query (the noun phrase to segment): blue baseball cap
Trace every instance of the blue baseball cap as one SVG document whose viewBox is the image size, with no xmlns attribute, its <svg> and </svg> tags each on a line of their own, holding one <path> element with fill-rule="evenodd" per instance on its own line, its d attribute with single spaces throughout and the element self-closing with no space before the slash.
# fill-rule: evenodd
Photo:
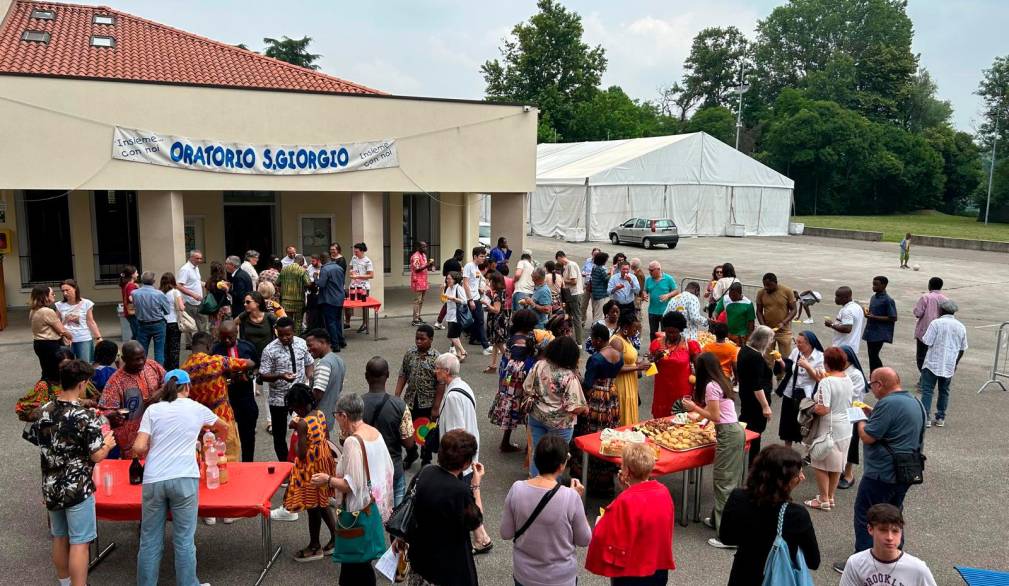
<svg viewBox="0 0 1009 586">
<path fill-rule="evenodd" d="M 191 380 L 189 374 L 185 371 L 181 369 L 175 369 L 166 373 L 164 379 L 165 384 L 171 379 L 175 379 L 176 383 L 180 385 L 190 384 Z"/>
</svg>

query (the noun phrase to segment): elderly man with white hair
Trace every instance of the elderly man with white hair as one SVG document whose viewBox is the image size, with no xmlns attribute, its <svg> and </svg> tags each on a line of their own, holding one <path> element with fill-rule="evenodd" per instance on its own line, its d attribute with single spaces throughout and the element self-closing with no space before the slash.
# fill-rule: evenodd
<svg viewBox="0 0 1009 586">
<path fill-rule="evenodd" d="M 475 395 L 470 386 L 460 378 L 460 363 L 455 355 L 448 353 L 440 354 L 435 363 L 435 375 L 438 382 L 446 385 L 438 418 L 438 434 L 442 436 L 453 430 L 462 429 L 476 438 L 477 452 L 472 459 L 474 463 L 479 461 L 479 452 L 480 440 L 475 403 Z M 482 525 L 473 532 L 474 554 L 481 554 L 490 551 L 493 545 L 485 527 Z M 463 472 L 463 480 L 469 484 L 469 478 L 473 473 L 471 467 Z"/>
<path fill-rule="evenodd" d="M 651 261 L 648 265 L 648 276 L 644 279 L 643 290 L 643 299 L 648 301 L 647 311 L 650 337 L 653 340 L 661 329 L 660 325 L 661 319 L 666 311 L 668 301 L 679 293 L 676 280 L 671 275 L 662 272 L 661 264 L 657 261 Z"/>
<path fill-rule="evenodd" d="M 926 427 L 932 427 L 928 417 L 931 413 L 932 397 L 937 382 L 939 393 L 936 405 L 935 425 L 940 428 L 944 426 L 949 397 L 949 387 L 957 366 L 967 348 L 966 329 L 954 316 L 959 306 L 951 300 L 945 299 L 939 303 L 939 317 L 930 323 L 922 339 L 928 347 L 921 372 L 920 385 L 921 398 L 926 412 Z"/>
</svg>

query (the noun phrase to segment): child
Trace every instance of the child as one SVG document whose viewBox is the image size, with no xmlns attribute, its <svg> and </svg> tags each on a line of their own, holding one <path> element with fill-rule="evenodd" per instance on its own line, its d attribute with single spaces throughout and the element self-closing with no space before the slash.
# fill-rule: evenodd
<svg viewBox="0 0 1009 586">
<path fill-rule="evenodd" d="M 937 586 L 928 566 L 921 560 L 901 550 L 901 546 L 904 521 L 901 511 L 887 502 L 871 506 L 867 513 L 868 531 L 873 540 L 873 545 L 871 549 L 859 552 L 849 557 L 845 565 L 840 586 L 861 586 L 865 584 L 903 584 L 909 586 Z"/>
<path fill-rule="evenodd" d="M 739 348 L 733 341 L 727 339 L 728 333 L 728 327 L 724 322 L 709 322 L 709 332 L 716 337 L 716 341 L 707 343 L 702 349 L 703 352 L 712 352 L 718 359 L 724 374 L 730 381 L 734 379 L 736 360 Z"/>
<path fill-rule="evenodd" d="M 95 351 L 95 373 L 92 379 L 92 382 L 98 391 L 103 391 L 107 382 L 117 370 L 118 354 L 119 350 L 117 345 L 113 342 L 108 340 L 103 340 L 97 344 Z"/>
<path fill-rule="evenodd" d="M 800 322 L 808 325 L 814 323 L 811 314 L 810 307 L 819 302 L 822 298 L 820 293 L 811 290 L 807 290 L 800 292 L 792 290 L 798 305 L 795 322 L 799 322 L 799 318 L 804 309 L 808 317 Z"/>
<path fill-rule="evenodd" d="M 459 272 L 450 272 L 446 278 L 446 287 L 443 296 L 445 300 L 446 313 L 445 321 L 448 325 L 447 336 L 451 344 L 452 350 L 462 363 L 467 357 L 467 353 L 459 339 L 462 332 L 462 327 L 458 320 L 458 304 L 466 305 L 468 301 L 467 295 L 459 283 L 463 279 Z"/>
<path fill-rule="evenodd" d="M 306 562 L 319 560 L 333 552 L 335 540 L 336 522 L 328 502 L 333 493 L 328 485 L 317 486 L 311 482 L 313 474 L 322 473 L 330 475 L 335 474 L 335 462 L 329 447 L 326 419 L 323 413 L 317 409 L 312 391 L 307 385 L 299 383 L 294 385 L 286 392 L 285 401 L 288 410 L 295 414 L 288 426 L 298 433 L 295 461 L 284 498 L 284 508 L 292 512 L 306 510 L 309 517 L 310 544 L 294 555 L 295 562 Z M 321 522 L 326 524 L 332 536 L 324 547 L 320 542 Z"/>
<path fill-rule="evenodd" d="M 907 232 L 904 239 L 900 243 L 900 264 L 899 268 L 906 269 L 910 268 L 908 264 L 910 253 L 912 233 Z"/>
</svg>

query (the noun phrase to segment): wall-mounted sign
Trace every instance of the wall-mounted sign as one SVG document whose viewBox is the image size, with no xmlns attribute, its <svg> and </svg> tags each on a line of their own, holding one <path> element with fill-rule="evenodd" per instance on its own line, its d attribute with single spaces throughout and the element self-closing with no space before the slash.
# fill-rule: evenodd
<svg viewBox="0 0 1009 586">
<path fill-rule="evenodd" d="M 398 155 L 394 139 L 368 142 L 316 145 L 298 145 L 233 143 L 176 136 L 143 130 L 124 128 L 116 126 L 112 146 L 112 158 L 120 160 L 200 171 L 246 174 L 275 175 L 304 175 L 336 173 L 398 167 Z"/>
</svg>

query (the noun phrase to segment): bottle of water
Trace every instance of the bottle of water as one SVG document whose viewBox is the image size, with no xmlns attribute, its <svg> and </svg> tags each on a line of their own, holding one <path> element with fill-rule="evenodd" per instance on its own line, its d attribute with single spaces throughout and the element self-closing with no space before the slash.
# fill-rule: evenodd
<svg viewBox="0 0 1009 586">
<path fill-rule="evenodd" d="M 219 488 L 220 484 L 220 473 L 217 465 L 215 464 L 208 464 L 207 467 L 206 478 L 207 488 L 211 490 Z"/>
<path fill-rule="evenodd" d="M 203 443 L 204 461 L 207 466 L 209 472 L 209 466 L 213 465 L 216 467 L 218 460 L 218 455 L 214 433 L 207 431 L 203 437 Z"/>
</svg>

